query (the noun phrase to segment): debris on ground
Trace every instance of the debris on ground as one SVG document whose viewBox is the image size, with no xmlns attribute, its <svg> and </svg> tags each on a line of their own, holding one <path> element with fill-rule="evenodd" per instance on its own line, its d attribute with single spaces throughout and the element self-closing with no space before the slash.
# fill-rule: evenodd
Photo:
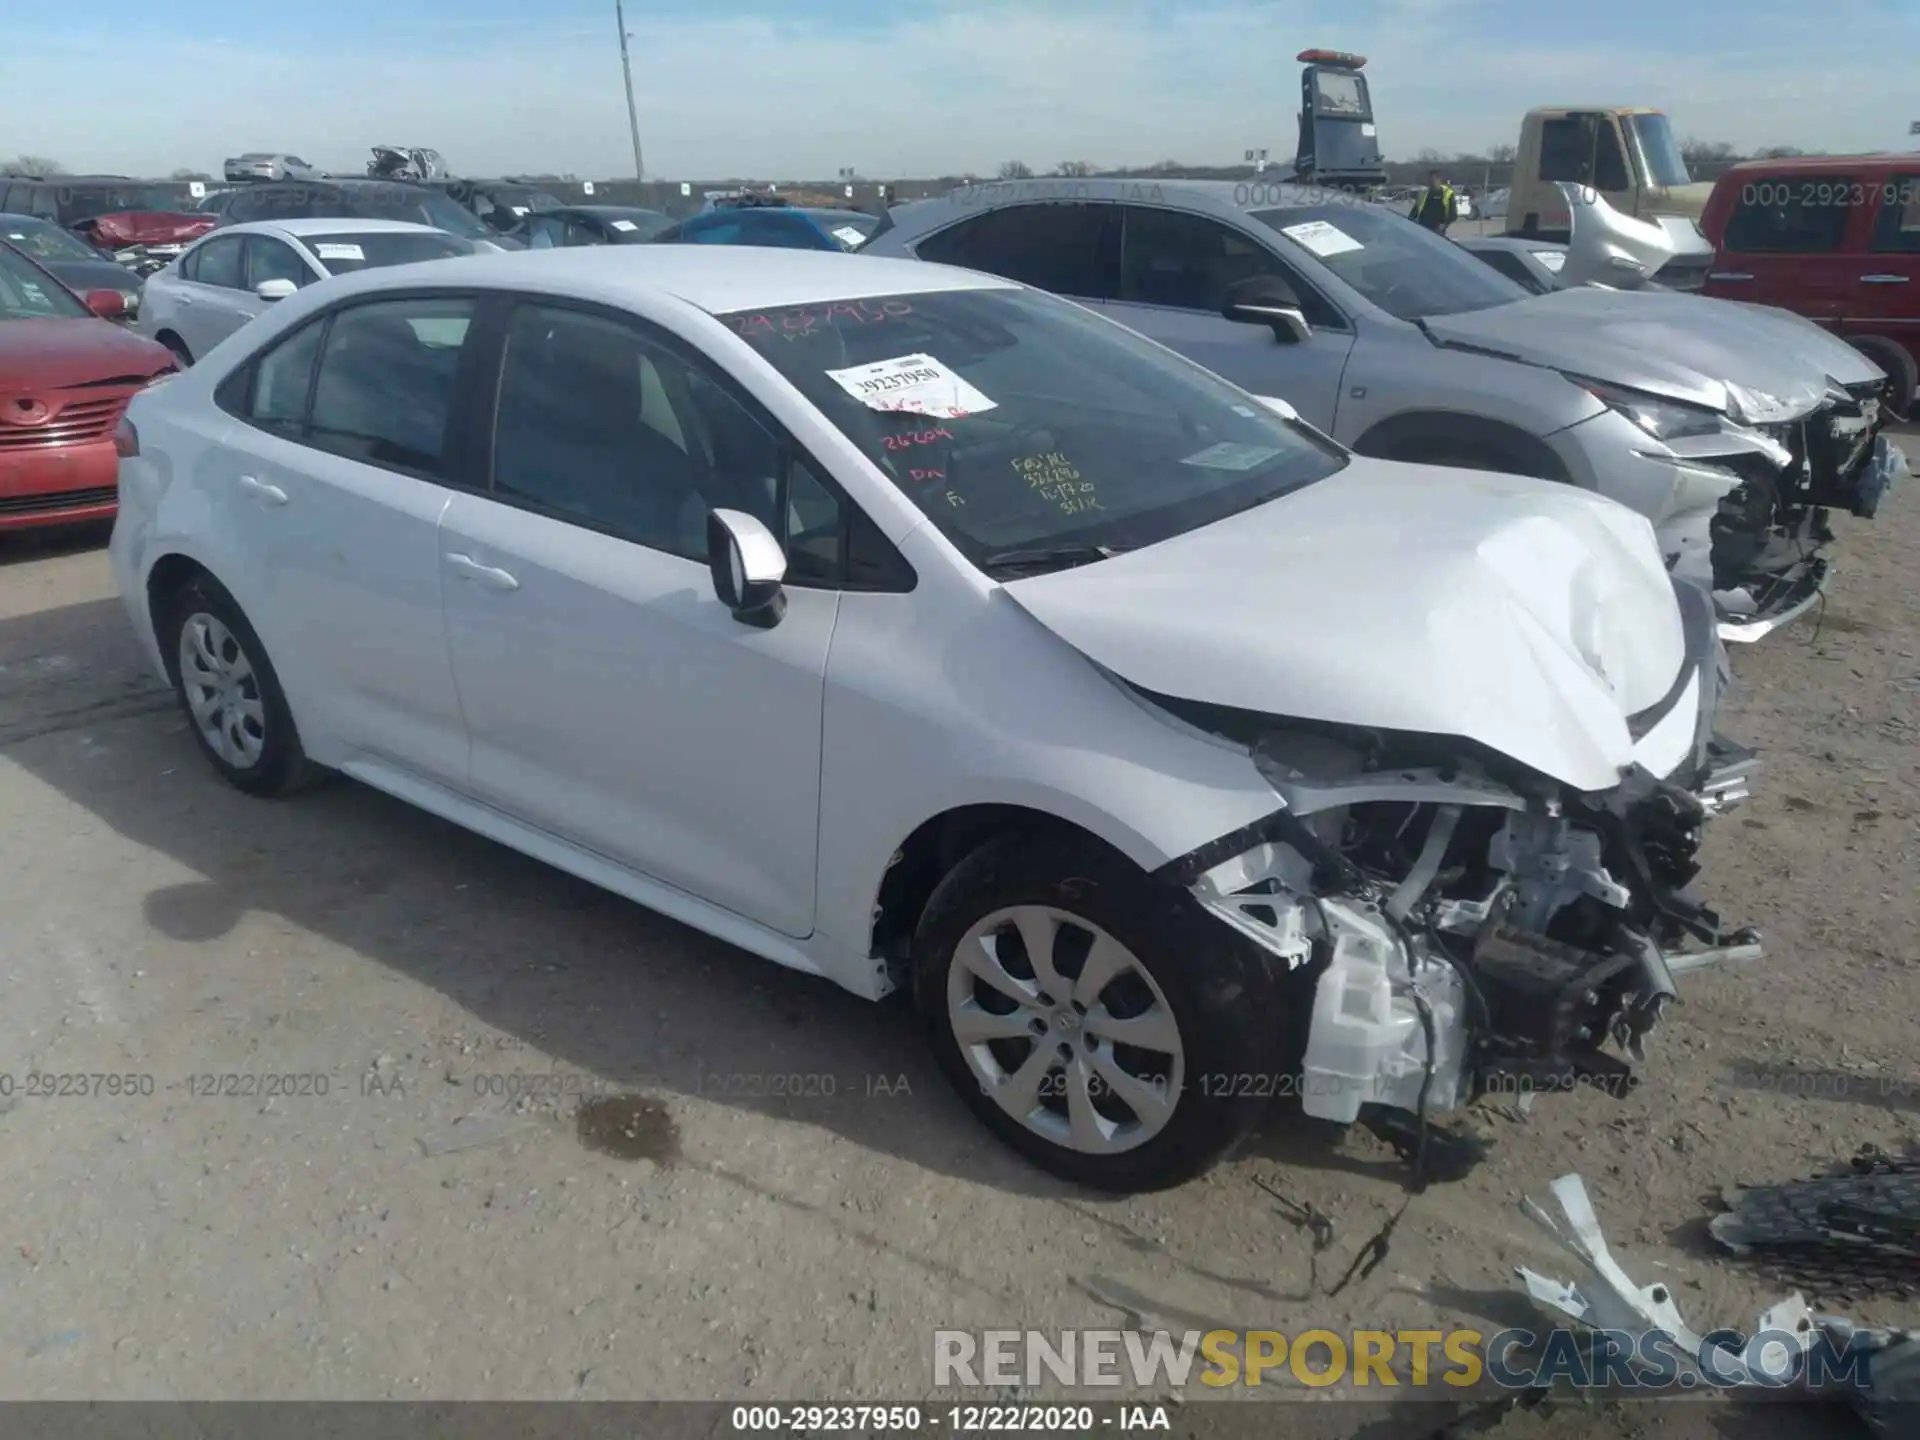
<svg viewBox="0 0 1920 1440">
<path fill-rule="evenodd" d="M 1729 1209 L 1709 1224 L 1713 1237 L 1737 1255 L 1758 1257 L 1790 1282 L 1842 1299 L 1881 1293 L 1909 1299 L 1920 1293 L 1920 1157 L 1896 1158 L 1868 1144 L 1839 1173 L 1785 1184 L 1734 1188 L 1723 1197 Z"/>
</svg>

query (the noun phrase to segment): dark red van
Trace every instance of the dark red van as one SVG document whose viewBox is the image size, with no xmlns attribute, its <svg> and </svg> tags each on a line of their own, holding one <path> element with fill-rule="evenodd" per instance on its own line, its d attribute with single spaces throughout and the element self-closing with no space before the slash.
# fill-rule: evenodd
<svg viewBox="0 0 1920 1440">
<path fill-rule="evenodd" d="M 1718 180 L 1702 217 L 1702 229 L 1717 251 L 1704 293 L 1713 296 L 1777 306 L 1807 317 L 1847 339 L 1884 369 L 1893 381 L 1891 404 L 1901 415 L 1911 415 L 1920 368 L 1920 153 L 1825 157 L 1799 157 L 1747 162 L 1731 167 Z"/>
</svg>

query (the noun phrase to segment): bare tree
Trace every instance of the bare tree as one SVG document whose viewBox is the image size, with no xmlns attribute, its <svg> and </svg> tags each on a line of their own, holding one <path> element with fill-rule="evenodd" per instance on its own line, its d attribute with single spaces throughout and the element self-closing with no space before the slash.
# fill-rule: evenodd
<svg viewBox="0 0 1920 1440">
<path fill-rule="evenodd" d="M 1775 146 L 1761 149 L 1755 152 L 1755 158 L 1762 159 L 1795 158 L 1805 155 L 1806 151 L 1794 146 Z"/>
<path fill-rule="evenodd" d="M 1033 178 L 1034 173 L 1031 167 L 1024 162 L 1018 161 L 1009 161 L 1000 165 L 998 172 L 998 177 L 1003 180 L 1020 180 Z"/>
<path fill-rule="evenodd" d="M 1690 164 L 1701 162 L 1726 161 L 1738 158 L 1738 152 L 1730 143 L 1719 141 L 1708 141 L 1688 136 L 1681 144 L 1682 158 Z"/>
<path fill-rule="evenodd" d="M 1095 174 L 1095 168 L 1092 163 L 1083 160 L 1061 161 L 1055 168 L 1053 174 L 1062 177 L 1083 178 Z"/>
<path fill-rule="evenodd" d="M 1493 164 L 1500 165 L 1511 164 L 1516 160 L 1517 150 L 1513 144 L 1507 143 L 1492 145 L 1487 151 L 1487 160 Z"/>
<path fill-rule="evenodd" d="M 0 164 L 0 173 L 32 175 L 62 175 L 68 173 L 66 167 L 58 161 L 49 157 L 21 154 Z"/>
<path fill-rule="evenodd" d="M 171 172 L 169 179 L 176 182 L 208 182 L 214 179 L 211 174 L 190 168 L 180 168 Z"/>
</svg>

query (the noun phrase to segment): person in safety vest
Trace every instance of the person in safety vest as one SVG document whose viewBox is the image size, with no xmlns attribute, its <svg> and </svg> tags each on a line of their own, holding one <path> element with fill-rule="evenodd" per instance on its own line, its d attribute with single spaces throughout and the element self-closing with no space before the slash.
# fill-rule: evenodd
<svg viewBox="0 0 1920 1440">
<path fill-rule="evenodd" d="M 1458 217 L 1458 205 L 1455 193 L 1439 170 L 1430 172 L 1428 185 L 1416 200 L 1409 218 L 1442 235 Z"/>
</svg>

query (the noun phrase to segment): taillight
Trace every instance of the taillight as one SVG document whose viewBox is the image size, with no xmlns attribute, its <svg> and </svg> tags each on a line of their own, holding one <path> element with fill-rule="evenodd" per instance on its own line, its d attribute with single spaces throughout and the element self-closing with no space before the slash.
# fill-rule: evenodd
<svg viewBox="0 0 1920 1440">
<path fill-rule="evenodd" d="M 140 453 L 138 431 L 129 419 L 121 418 L 113 436 L 117 456 L 121 458 L 137 457 Z"/>
</svg>

